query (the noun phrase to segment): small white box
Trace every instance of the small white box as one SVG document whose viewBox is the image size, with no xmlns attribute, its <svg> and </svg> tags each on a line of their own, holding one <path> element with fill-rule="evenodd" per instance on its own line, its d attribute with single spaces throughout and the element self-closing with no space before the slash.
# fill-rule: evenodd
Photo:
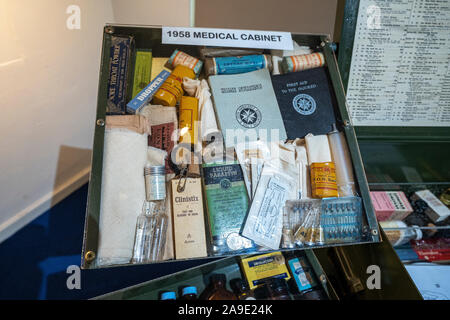
<svg viewBox="0 0 450 320">
<path fill-rule="evenodd" d="M 450 216 L 450 209 L 443 204 L 435 195 L 428 190 L 423 190 L 415 192 L 414 198 L 422 200 L 426 202 L 429 208 L 426 209 L 425 212 L 432 221 L 436 223 L 444 220 Z"/>
</svg>

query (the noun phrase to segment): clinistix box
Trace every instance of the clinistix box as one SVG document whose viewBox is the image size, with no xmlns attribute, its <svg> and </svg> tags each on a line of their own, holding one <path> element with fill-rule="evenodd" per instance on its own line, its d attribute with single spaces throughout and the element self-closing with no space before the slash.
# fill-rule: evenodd
<svg viewBox="0 0 450 320">
<path fill-rule="evenodd" d="M 403 192 L 399 191 L 374 191 L 369 193 L 370 194 L 377 218 L 379 221 L 394 220 L 402 220 L 406 218 L 413 210 L 408 200 Z"/>
</svg>

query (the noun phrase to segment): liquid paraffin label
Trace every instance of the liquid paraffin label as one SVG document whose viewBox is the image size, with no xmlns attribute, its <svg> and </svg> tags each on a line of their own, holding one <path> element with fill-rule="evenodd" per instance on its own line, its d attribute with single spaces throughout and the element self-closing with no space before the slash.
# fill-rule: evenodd
<svg viewBox="0 0 450 320">
<path fill-rule="evenodd" d="M 222 164 L 204 164 L 203 167 L 205 190 L 206 197 L 212 236 L 216 245 L 222 242 L 226 244 L 226 249 L 222 247 L 222 250 L 239 250 L 253 246 L 251 241 L 240 236 L 239 233 L 245 218 L 248 208 L 248 197 L 243 177 L 242 171 L 238 163 Z"/>
<path fill-rule="evenodd" d="M 171 180 L 172 194 L 173 222 L 174 226 L 175 253 L 176 259 L 182 259 L 199 257 L 203 257 L 207 256 L 204 216 L 203 206 L 201 178 L 187 178 L 185 187 L 183 192 L 178 192 L 177 187 L 179 183 L 179 179 L 175 179 Z M 184 185 L 184 177 L 180 183 Z"/>
</svg>

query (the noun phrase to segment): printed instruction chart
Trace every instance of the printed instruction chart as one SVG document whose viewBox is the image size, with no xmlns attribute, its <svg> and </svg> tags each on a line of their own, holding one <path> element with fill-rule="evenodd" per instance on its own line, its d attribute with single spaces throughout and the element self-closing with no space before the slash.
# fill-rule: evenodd
<svg viewBox="0 0 450 320">
<path fill-rule="evenodd" d="M 398 0 L 394 1 L 360 0 L 347 93 L 347 99 L 350 115 L 355 126 L 450 126 L 450 0 Z"/>
</svg>

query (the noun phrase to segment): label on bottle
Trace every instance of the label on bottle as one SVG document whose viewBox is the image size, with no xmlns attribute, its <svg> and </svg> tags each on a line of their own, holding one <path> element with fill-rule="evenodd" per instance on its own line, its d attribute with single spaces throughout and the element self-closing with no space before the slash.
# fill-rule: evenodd
<svg viewBox="0 0 450 320">
<path fill-rule="evenodd" d="M 250 56 L 232 57 L 224 57 L 214 58 L 215 74 L 233 74 L 244 73 L 254 71 L 260 69 L 267 68 L 267 61 L 265 55 L 248 55 Z"/>
<path fill-rule="evenodd" d="M 316 53 L 286 57 L 284 58 L 286 63 L 286 72 L 293 72 L 320 67 L 324 65 L 325 61 L 324 57 L 322 53 Z"/>
<path fill-rule="evenodd" d="M 203 63 L 202 61 L 183 52 L 178 50 L 175 50 L 171 57 L 169 58 L 169 62 L 173 68 L 177 66 L 178 65 L 182 65 L 187 67 L 193 70 L 196 74 L 197 75 L 200 73 Z"/>
<path fill-rule="evenodd" d="M 149 201 L 164 200 L 166 196 L 165 175 L 148 175 L 145 180 L 147 193 L 146 196 L 147 201 Z"/>
<path fill-rule="evenodd" d="M 316 198 L 337 197 L 338 195 L 337 191 L 336 176 L 336 172 L 335 168 L 334 163 L 330 162 L 323 163 L 311 163 L 311 181 L 312 197 Z"/>
<path fill-rule="evenodd" d="M 205 229 L 202 192 L 202 187 L 201 178 L 187 178 L 183 192 L 178 192 L 177 188 L 179 183 L 183 186 L 185 181 L 183 177 L 180 183 L 180 179 L 175 179 L 171 180 L 174 233 L 175 253 L 176 259 L 182 259 L 199 257 L 203 257 L 207 256 L 207 251 Z"/>
</svg>

